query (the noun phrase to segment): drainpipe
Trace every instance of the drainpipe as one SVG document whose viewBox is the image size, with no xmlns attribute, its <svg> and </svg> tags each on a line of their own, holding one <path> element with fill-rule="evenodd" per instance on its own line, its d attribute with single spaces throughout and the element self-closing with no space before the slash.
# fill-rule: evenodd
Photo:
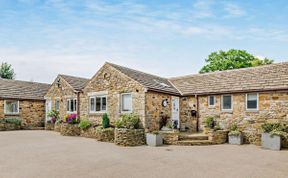
<svg viewBox="0 0 288 178">
<path fill-rule="evenodd" d="M 77 114 L 79 121 L 80 119 L 80 92 L 77 92 Z"/>
<path fill-rule="evenodd" d="M 197 110 L 196 119 L 196 132 L 199 132 L 199 99 L 198 95 L 195 95 L 196 101 L 196 112 Z"/>
</svg>

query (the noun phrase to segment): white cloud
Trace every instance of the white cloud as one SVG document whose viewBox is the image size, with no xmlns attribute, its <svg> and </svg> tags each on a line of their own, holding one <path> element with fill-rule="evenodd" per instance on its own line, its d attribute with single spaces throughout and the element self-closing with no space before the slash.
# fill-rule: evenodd
<svg viewBox="0 0 288 178">
<path fill-rule="evenodd" d="M 227 17 L 241 17 L 246 15 L 245 9 L 244 11 L 240 6 L 239 6 L 235 4 L 229 3 L 225 3 L 225 5 L 224 10 L 228 13 Z"/>
</svg>

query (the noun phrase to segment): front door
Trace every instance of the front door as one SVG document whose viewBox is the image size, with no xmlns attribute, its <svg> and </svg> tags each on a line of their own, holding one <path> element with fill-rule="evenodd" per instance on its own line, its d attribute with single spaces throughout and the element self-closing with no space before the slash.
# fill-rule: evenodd
<svg viewBox="0 0 288 178">
<path fill-rule="evenodd" d="M 51 119 L 52 118 L 48 117 L 48 113 L 52 110 L 52 101 L 50 100 L 46 100 L 46 121 L 51 120 Z"/>
<path fill-rule="evenodd" d="M 172 122 L 175 127 L 175 124 L 178 129 L 180 128 L 180 116 L 179 101 L 179 97 L 172 97 Z"/>
</svg>

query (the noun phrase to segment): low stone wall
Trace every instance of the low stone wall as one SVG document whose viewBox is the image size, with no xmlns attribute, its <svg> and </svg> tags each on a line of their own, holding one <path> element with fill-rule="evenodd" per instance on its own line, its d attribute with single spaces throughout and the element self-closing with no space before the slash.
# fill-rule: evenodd
<svg viewBox="0 0 288 178">
<path fill-rule="evenodd" d="M 45 130 L 54 130 L 54 125 L 56 124 L 50 123 L 46 123 L 45 126 Z"/>
<path fill-rule="evenodd" d="M 20 130 L 21 128 L 21 126 L 16 124 L 10 123 L 1 123 L 0 121 L 0 131 L 7 131 L 16 130 Z"/>
<path fill-rule="evenodd" d="M 115 132 L 114 128 L 108 128 L 104 129 L 100 127 L 99 126 L 96 130 L 97 138 L 98 141 L 105 142 L 109 142 L 113 143 L 114 141 L 115 134 L 113 133 Z"/>
<path fill-rule="evenodd" d="M 176 145 L 178 140 L 179 140 L 179 132 L 171 131 L 160 131 L 159 133 L 163 139 L 163 143 L 169 145 Z"/>
<path fill-rule="evenodd" d="M 261 144 L 261 133 L 249 132 L 244 131 L 243 133 L 244 137 L 244 144 L 254 144 L 260 146 Z"/>
<path fill-rule="evenodd" d="M 61 129 L 62 123 L 58 123 L 56 122 L 54 126 L 54 131 L 59 132 L 61 132 Z"/>
<path fill-rule="evenodd" d="M 216 131 L 209 131 L 208 135 L 209 137 L 209 139 L 211 142 L 212 140 L 214 144 L 222 144 L 227 143 L 228 139 L 228 132 L 230 131 L 224 130 L 220 130 Z"/>
<path fill-rule="evenodd" d="M 145 130 L 143 129 L 122 129 L 116 128 L 115 131 L 115 139 L 114 143 L 117 145 L 122 146 L 136 146 L 145 145 Z"/>
<path fill-rule="evenodd" d="M 97 139 L 97 137 L 96 128 L 92 127 L 91 127 L 87 129 L 81 129 L 80 134 L 81 137 L 92 138 Z"/>
<path fill-rule="evenodd" d="M 60 130 L 61 135 L 66 136 L 79 136 L 80 134 L 80 129 L 78 128 L 78 124 L 72 124 L 62 123 L 61 126 L 61 132 Z"/>
</svg>

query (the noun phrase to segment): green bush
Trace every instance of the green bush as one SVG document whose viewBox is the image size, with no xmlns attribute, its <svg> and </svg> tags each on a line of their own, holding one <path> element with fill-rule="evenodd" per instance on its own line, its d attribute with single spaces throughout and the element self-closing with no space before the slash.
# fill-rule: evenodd
<svg viewBox="0 0 288 178">
<path fill-rule="evenodd" d="M 107 113 L 105 113 L 102 117 L 102 126 L 105 130 L 105 128 L 109 128 L 110 126 L 110 121 Z"/>
<path fill-rule="evenodd" d="M 238 129 L 238 127 L 236 123 L 232 123 L 232 125 L 230 127 L 230 131 L 237 131 Z"/>
<path fill-rule="evenodd" d="M 212 129 L 214 128 L 214 118 L 211 116 L 209 116 L 205 118 L 203 122 L 205 125 L 205 127 Z"/>
<path fill-rule="evenodd" d="M 230 131 L 228 135 L 231 136 L 240 136 L 241 135 L 241 131 L 237 130 L 232 130 L 234 131 Z"/>
<path fill-rule="evenodd" d="M 118 120 L 117 120 L 115 124 L 117 128 L 135 129 L 136 129 L 140 128 L 139 127 L 140 120 L 138 115 L 132 113 L 130 114 L 124 114 L 120 116 L 122 117 Z"/>
<path fill-rule="evenodd" d="M 89 128 L 90 126 L 91 128 L 92 123 L 88 120 L 81 120 L 81 121 L 78 125 L 79 128 L 84 130 Z"/>
<path fill-rule="evenodd" d="M 21 120 L 17 118 L 8 118 L 4 119 L 6 123 L 11 123 L 12 124 L 19 125 L 20 127 L 21 123 Z"/>
<path fill-rule="evenodd" d="M 214 131 L 221 130 L 222 130 L 221 126 L 218 124 L 214 127 Z"/>
<path fill-rule="evenodd" d="M 281 124 L 279 123 L 265 123 L 261 125 L 262 128 L 265 133 L 269 133 L 273 131 L 278 130 L 279 131 L 283 129 Z"/>
</svg>

